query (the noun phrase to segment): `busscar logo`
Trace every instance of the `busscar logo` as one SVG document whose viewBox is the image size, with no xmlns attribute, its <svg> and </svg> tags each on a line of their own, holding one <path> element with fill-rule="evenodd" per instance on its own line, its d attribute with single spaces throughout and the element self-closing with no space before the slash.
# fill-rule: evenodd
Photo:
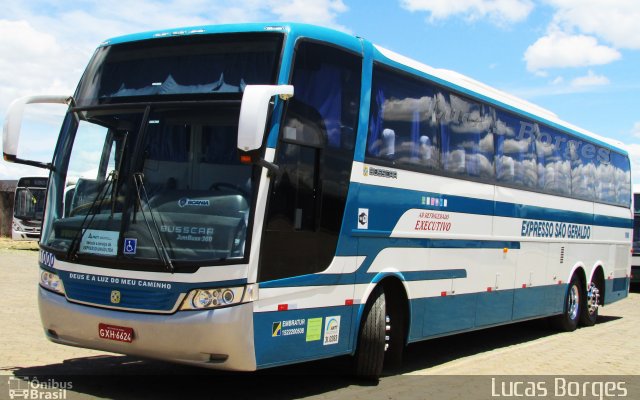
<svg viewBox="0 0 640 400">
<path fill-rule="evenodd" d="M 383 178 L 394 179 L 398 179 L 398 172 L 395 170 L 383 168 L 371 167 L 365 167 L 365 171 L 364 175 L 367 176 L 379 177 Z"/>
<path fill-rule="evenodd" d="M 119 304 L 121 300 L 121 293 L 117 290 L 112 290 L 111 293 L 110 299 L 112 304 Z"/>
</svg>

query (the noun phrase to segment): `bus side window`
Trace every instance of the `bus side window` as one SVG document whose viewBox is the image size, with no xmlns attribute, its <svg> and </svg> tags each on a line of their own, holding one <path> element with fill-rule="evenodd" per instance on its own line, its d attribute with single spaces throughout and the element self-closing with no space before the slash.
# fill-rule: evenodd
<svg viewBox="0 0 640 400">
<path fill-rule="evenodd" d="M 440 120 L 442 135 L 442 150 L 443 170 L 447 173 L 488 180 L 492 180 L 494 176 L 494 141 L 492 129 L 493 119 L 491 108 L 480 103 L 452 93 L 443 92 L 440 98 L 439 106 L 446 111 L 440 114 Z"/>
<path fill-rule="evenodd" d="M 400 167 L 404 166 L 416 169 L 436 170 L 440 167 L 440 128 L 435 113 L 436 96 L 433 86 L 379 66 L 374 66 L 368 137 L 366 153 L 367 158 L 373 161 Z"/>
<path fill-rule="evenodd" d="M 527 126 L 532 125 L 527 121 L 522 121 L 517 117 L 509 113 L 501 111 L 497 111 L 494 126 L 494 133 L 496 145 L 496 153 L 495 157 L 496 167 L 496 178 L 499 183 L 518 186 L 530 189 L 536 189 L 538 181 L 537 159 L 534 145 L 535 141 L 533 134 L 521 134 L 521 126 L 525 125 Z"/>
</svg>

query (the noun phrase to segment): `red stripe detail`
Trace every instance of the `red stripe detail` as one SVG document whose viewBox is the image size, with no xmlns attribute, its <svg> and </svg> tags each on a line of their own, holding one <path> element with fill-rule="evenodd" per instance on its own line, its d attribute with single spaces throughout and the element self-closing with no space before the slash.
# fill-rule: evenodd
<svg viewBox="0 0 640 400">
<path fill-rule="evenodd" d="M 288 309 L 288 304 L 279 304 L 278 307 L 278 311 L 287 311 Z"/>
<path fill-rule="evenodd" d="M 348 306 L 352 306 L 354 304 L 354 300 L 352 299 L 346 299 L 345 301 L 345 305 Z"/>
<path fill-rule="evenodd" d="M 446 291 L 442 291 L 441 294 L 442 298 L 443 297 L 447 296 L 447 292 Z"/>
</svg>

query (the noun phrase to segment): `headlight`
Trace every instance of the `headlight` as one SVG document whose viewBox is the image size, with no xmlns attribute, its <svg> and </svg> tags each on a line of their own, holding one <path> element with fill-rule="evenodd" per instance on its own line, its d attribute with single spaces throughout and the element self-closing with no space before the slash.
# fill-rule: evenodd
<svg viewBox="0 0 640 400">
<path fill-rule="evenodd" d="M 232 288 L 199 289 L 190 291 L 180 307 L 181 310 L 197 310 L 217 308 L 231 305 L 241 303 L 243 299 L 244 287 L 236 287 Z"/>
<path fill-rule="evenodd" d="M 45 270 L 41 270 L 40 279 L 40 285 L 44 288 L 57 293 L 65 295 L 64 287 L 62 282 L 57 274 Z"/>
</svg>

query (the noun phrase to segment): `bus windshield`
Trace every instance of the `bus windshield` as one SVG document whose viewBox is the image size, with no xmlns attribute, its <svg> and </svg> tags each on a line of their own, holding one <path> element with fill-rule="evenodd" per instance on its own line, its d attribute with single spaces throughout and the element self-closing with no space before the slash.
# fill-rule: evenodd
<svg viewBox="0 0 640 400">
<path fill-rule="evenodd" d="M 246 261 L 247 227 L 251 221 L 253 192 L 257 185 L 257 168 L 238 162 L 237 133 L 241 94 L 247 84 L 275 84 L 283 38 L 282 34 L 239 34 L 193 35 L 116 44 L 98 48 L 74 95 L 75 107 L 70 111 L 60 135 L 64 156 L 56 158 L 41 243 L 60 258 L 69 260 L 101 258 L 100 264 L 137 268 L 141 265 L 164 266 L 173 271 L 173 264 L 194 267 Z"/>
<path fill-rule="evenodd" d="M 15 194 L 14 217 L 26 220 L 41 220 L 43 216 L 45 193 L 45 188 L 34 188 L 30 187 L 22 188 L 18 187 Z"/>
<path fill-rule="evenodd" d="M 254 167 L 240 163 L 236 154 L 239 105 L 214 105 L 210 103 L 197 108 L 176 106 L 148 107 L 144 109 L 102 109 L 91 111 L 75 112 L 78 124 L 67 124 L 69 131 L 62 133 L 75 139 L 65 170 L 59 171 L 67 180 L 58 179 L 51 191 L 50 210 L 41 243 L 69 259 L 85 256 L 114 258 L 121 262 L 137 260 L 164 263 L 170 261 L 206 265 L 243 259 L 256 175 Z M 63 193 L 70 185 L 74 193 Z"/>
<path fill-rule="evenodd" d="M 40 230 L 44 213 L 47 182 L 47 178 L 41 177 L 24 177 L 19 179 L 15 190 L 12 225 L 12 240 L 37 240 L 40 235 Z"/>
</svg>

